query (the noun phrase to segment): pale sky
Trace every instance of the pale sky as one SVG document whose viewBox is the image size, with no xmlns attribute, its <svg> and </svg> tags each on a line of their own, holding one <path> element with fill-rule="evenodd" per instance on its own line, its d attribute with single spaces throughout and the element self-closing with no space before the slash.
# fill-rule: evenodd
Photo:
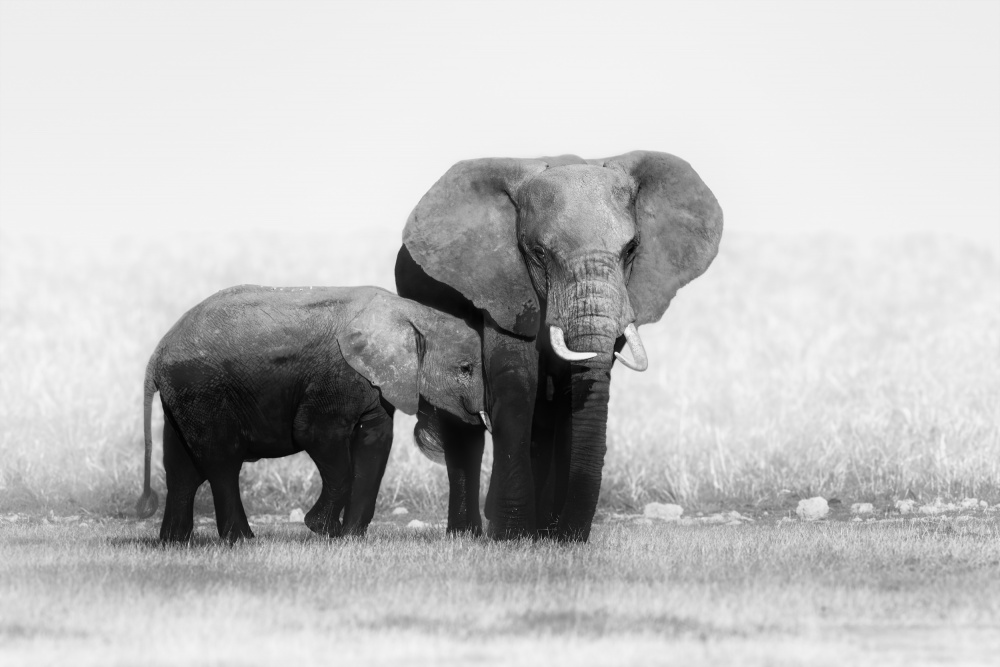
<svg viewBox="0 0 1000 667">
<path fill-rule="evenodd" d="M 715 192 L 725 211 L 727 230 L 796 232 L 839 231 L 855 234 L 936 231 L 975 237 L 1000 248 L 1000 2 L 623 2 L 604 3 L 505 2 L 122 2 L 8 2 L 0 4 L 0 225 L 7 230 L 103 232 L 129 229 L 352 230 L 360 226 L 398 232 L 416 201 L 456 160 L 487 156 L 533 157 L 570 152 L 592 159 L 639 149 L 662 150 L 688 159 Z"/>
</svg>

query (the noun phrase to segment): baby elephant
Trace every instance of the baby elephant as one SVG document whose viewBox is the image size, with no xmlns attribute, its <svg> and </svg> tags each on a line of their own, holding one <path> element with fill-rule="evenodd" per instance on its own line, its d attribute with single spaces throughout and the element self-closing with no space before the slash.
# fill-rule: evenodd
<svg viewBox="0 0 1000 667">
<path fill-rule="evenodd" d="M 142 519 L 155 513 L 158 498 L 150 486 L 152 396 L 158 389 L 165 416 L 163 443 L 167 493 L 160 538 L 165 541 L 189 539 L 193 526 L 193 504 L 196 490 L 207 478 L 212 488 L 219 534 L 230 540 L 253 537 L 239 494 L 238 477 L 243 462 L 307 452 L 319 468 L 323 486 L 319 499 L 306 516 L 306 524 L 315 532 L 332 535 L 364 533 L 374 514 L 376 498 L 391 447 L 394 408 L 413 414 L 422 400 L 469 423 L 488 422 L 484 407 L 479 334 L 460 320 L 378 288 L 303 287 L 279 288 L 245 285 L 223 290 L 191 309 L 165 335 L 150 358 L 145 375 L 145 488 L 135 510 Z"/>
</svg>

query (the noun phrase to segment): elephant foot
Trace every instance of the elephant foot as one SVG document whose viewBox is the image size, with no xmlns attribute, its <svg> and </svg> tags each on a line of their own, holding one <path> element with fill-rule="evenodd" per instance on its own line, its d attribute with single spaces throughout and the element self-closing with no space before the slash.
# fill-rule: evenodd
<svg viewBox="0 0 1000 667">
<path fill-rule="evenodd" d="M 362 526 L 346 527 L 342 530 L 341 535 L 345 537 L 354 537 L 361 538 L 365 536 L 367 531 L 368 525 L 366 524 Z M 335 537 L 333 534 L 331 537 Z"/>
<path fill-rule="evenodd" d="M 233 526 L 227 531 L 220 531 L 220 536 L 229 543 L 233 544 L 238 541 L 254 539 L 255 536 L 248 524 L 244 526 Z"/>
<path fill-rule="evenodd" d="M 318 516 L 318 513 L 314 513 L 314 509 L 305 515 L 304 521 L 305 525 L 313 532 L 317 534 L 327 534 L 326 523 L 326 518 Z"/>
<path fill-rule="evenodd" d="M 163 526 L 161 528 L 159 538 L 161 542 L 168 543 L 176 543 L 189 541 L 193 531 L 193 528 L 178 528 Z"/>
<path fill-rule="evenodd" d="M 505 541 L 525 539 L 531 539 L 535 537 L 536 533 L 535 528 L 523 525 L 502 524 L 499 522 L 492 521 L 488 523 L 487 531 L 487 535 L 490 539 Z"/>
<path fill-rule="evenodd" d="M 305 525 L 313 532 L 319 535 L 325 535 L 331 537 L 337 537 L 341 535 L 342 529 L 339 518 L 334 516 L 331 510 L 324 511 L 317 505 L 312 508 L 306 515 L 304 519 Z"/>
<path fill-rule="evenodd" d="M 483 534 L 483 530 L 481 525 L 470 525 L 454 526 L 448 525 L 446 532 L 447 535 L 459 537 L 481 537 Z"/>
<path fill-rule="evenodd" d="M 550 537 L 562 542 L 588 542 L 591 529 L 591 525 L 581 526 L 570 526 L 562 524 L 550 529 Z"/>
<path fill-rule="evenodd" d="M 161 525 L 159 537 L 161 542 L 168 543 L 189 541 L 193 532 L 193 520 L 179 520 L 168 511 L 164 517 Z"/>
<path fill-rule="evenodd" d="M 558 522 L 555 517 L 550 517 L 548 518 L 540 518 L 537 523 L 538 527 L 536 533 L 536 537 L 540 539 L 559 539 L 559 533 Z"/>
</svg>

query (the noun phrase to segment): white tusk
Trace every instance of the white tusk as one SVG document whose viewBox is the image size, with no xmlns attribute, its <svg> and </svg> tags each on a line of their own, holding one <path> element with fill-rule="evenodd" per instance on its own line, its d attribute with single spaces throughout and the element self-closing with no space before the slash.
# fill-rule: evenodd
<svg viewBox="0 0 1000 667">
<path fill-rule="evenodd" d="M 490 418 L 485 411 L 480 411 L 479 414 L 488 432 L 492 434 L 492 426 Z"/>
<path fill-rule="evenodd" d="M 632 370 L 640 372 L 647 370 L 648 366 L 648 359 L 640 337 L 634 323 L 630 323 L 625 329 L 624 334 L 633 358 L 635 362 L 631 362 L 618 352 L 615 352 L 615 357 L 624 365 Z"/>
<path fill-rule="evenodd" d="M 569 361 L 581 361 L 590 359 L 598 355 L 594 352 L 575 352 L 568 349 L 565 343 L 564 336 L 562 329 L 557 326 L 552 325 L 550 328 L 550 339 L 552 347 L 556 354 L 563 359 Z"/>
</svg>

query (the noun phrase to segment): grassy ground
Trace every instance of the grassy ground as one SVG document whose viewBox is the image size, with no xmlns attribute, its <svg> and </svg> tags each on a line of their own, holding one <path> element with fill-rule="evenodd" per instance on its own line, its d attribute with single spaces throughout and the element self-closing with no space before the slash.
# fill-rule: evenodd
<svg viewBox="0 0 1000 667">
<path fill-rule="evenodd" d="M 679 502 L 689 508 L 723 505 L 778 507 L 815 494 L 885 504 L 900 496 L 1000 499 L 1000 263 L 996 254 L 966 241 L 933 238 L 764 237 L 727 234 L 720 256 L 705 276 L 683 289 L 662 322 L 641 329 L 652 363 L 647 374 L 614 369 L 608 453 L 601 503 L 605 510 L 634 510 L 650 500 Z M 160 238 L 144 236 L 49 238 L 3 236 L 0 240 L 0 462 L 0 508 L 126 513 L 139 492 L 141 473 L 141 385 L 145 361 L 161 335 L 187 308 L 219 288 L 244 282 L 267 284 L 391 284 L 398 229 L 374 229 L 351 237 L 262 234 Z M 402 415 L 382 494 L 383 507 L 404 501 L 412 507 L 443 512 L 446 481 L 444 469 L 425 460 L 411 443 L 412 419 Z M 245 465 L 242 486 L 249 511 L 283 511 L 310 504 L 319 491 L 319 478 L 306 456 Z M 155 484 L 164 490 L 157 429 Z"/>
<path fill-rule="evenodd" d="M 216 541 L 213 526 L 201 525 L 191 546 L 163 548 L 153 542 L 155 522 L 108 521 L 0 524 L 0 663 L 29 665 L 72 660 L 73 664 L 347 664 L 500 664 L 852 665 L 991 664 L 1000 650 L 1000 527 L 995 514 L 979 512 L 964 518 L 817 523 L 762 521 L 733 526 L 636 525 L 632 520 L 599 524 L 589 545 L 522 542 L 510 544 L 444 537 L 440 527 L 418 532 L 386 520 L 375 525 L 365 541 L 314 538 L 301 524 L 259 524 L 257 540 L 228 547 Z"/>
<path fill-rule="evenodd" d="M 607 460 L 598 523 L 590 544 L 496 543 L 443 537 L 446 472 L 423 458 L 411 443 L 412 418 L 400 416 L 376 522 L 365 541 L 315 539 L 302 525 L 273 520 L 310 505 L 320 489 L 313 463 L 301 456 L 245 465 L 241 488 L 259 540 L 229 548 L 217 542 L 207 487 L 200 497 L 197 536 L 190 546 L 163 548 L 153 542 L 158 522 L 127 519 L 141 486 L 141 384 L 146 359 L 161 335 L 186 309 L 215 290 L 234 284 L 390 284 L 398 230 L 374 229 L 360 236 L 205 235 L 159 239 L 139 235 L 48 239 L 2 236 L 0 247 L 0 664 L 150 664 L 302 664 L 360 661 L 364 664 L 853 664 L 986 664 L 1000 652 L 1000 419 L 1000 263 L 994 251 L 943 238 L 869 239 L 728 236 L 712 270 L 681 293 L 661 323 L 642 328 L 652 366 L 646 374 L 614 370 Z M 735 525 L 663 523 L 620 518 L 653 500 L 681 503 L 688 512 L 738 509 L 756 519 Z M 982 498 L 994 507 L 914 519 L 883 511 L 899 498 L 929 499 Z M 809 524 L 789 519 L 799 497 L 837 497 L 830 520 Z M 878 521 L 848 521 L 850 503 L 874 502 Z M 164 491 L 157 426 L 154 487 Z M 428 531 L 405 528 L 415 516 L 433 525 Z M 387 511 L 400 504 L 412 511 L 400 519 Z"/>
</svg>

